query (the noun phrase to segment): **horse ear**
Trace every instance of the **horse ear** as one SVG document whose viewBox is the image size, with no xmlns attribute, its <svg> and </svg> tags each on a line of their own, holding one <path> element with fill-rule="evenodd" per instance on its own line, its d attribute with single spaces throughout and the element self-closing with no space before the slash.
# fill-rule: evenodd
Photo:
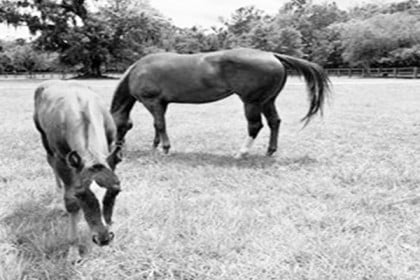
<svg viewBox="0 0 420 280">
<path fill-rule="evenodd" d="M 78 170 L 80 170 L 82 167 L 83 169 L 83 162 L 80 156 L 77 152 L 78 151 L 70 151 L 72 152 L 68 153 L 66 159 L 68 164 L 72 167 Z"/>
<path fill-rule="evenodd" d="M 107 188 L 114 188 L 120 184 L 118 177 L 116 175 L 112 169 L 108 167 L 103 164 L 95 164 L 87 169 L 90 173 L 91 177 L 99 186 Z"/>
<path fill-rule="evenodd" d="M 117 163 L 121 162 L 123 157 L 123 154 L 121 146 L 118 146 L 114 149 L 113 154 L 115 157 L 115 161 L 116 159 Z"/>
</svg>

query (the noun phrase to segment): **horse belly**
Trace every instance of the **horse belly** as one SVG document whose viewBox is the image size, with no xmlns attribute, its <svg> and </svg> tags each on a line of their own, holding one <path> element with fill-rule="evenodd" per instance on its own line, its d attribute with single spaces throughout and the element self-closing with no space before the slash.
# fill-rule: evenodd
<svg viewBox="0 0 420 280">
<path fill-rule="evenodd" d="M 190 71 L 189 80 L 184 76 L 176 78 L 169 82 L 168 86 L 165 86 L 163 90 L 163 95 L 168 102 L 181 103 L 204 103 L 213 102 L 225 98 L 234 92 L 228 88 L 230 87 L 215 73 L 212 73 L 208 71 L 203 71 L 203 69 L 196 69 L 195 74 Z"/>
<path fill-rule="evenodd" d="M 233 93 L 230 91 L 217 91 L 207 90 L 203 90 L 201 91 L 192 93 L 186 96 L 186 95 L 180 96 L 182 95 L 175 95 L 169 98 L 168 102 L 179 103 L 196 103 L 194 104 L 205 103 L 214 102 L 227 97 L 231 95 Z"/>
</svg>

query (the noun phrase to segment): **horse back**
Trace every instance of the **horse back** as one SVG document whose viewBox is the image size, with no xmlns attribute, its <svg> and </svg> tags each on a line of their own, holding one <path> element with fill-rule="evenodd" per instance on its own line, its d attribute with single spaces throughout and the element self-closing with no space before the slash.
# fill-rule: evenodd
<svg viewBox="0 0 420 280">
<path fill-rule="evenodd" d="M 233 93 L 245 95 L 274 82 L 273 79 L 277 79 L 284 69 L 277 59 L 270 53 L 249 49 L 236 49 L 213 52 L 193 54 L 185 54 L 163 53 L 149 55 L 139 60 L 133 68 L 130 77 L 130 90 L 140 101 L 152 98 L 162 98 L 169 102 L 176 102 L 195 103 L 210 102 L 221 99 Z"/>
<path fill-rule="evenodd" d="M 87 161 L 104 162 L 109 151 L 107 138 L 109 134 L 115 135 L 115 126 L 110 115 L 107 111 L 104 105 L 95 92 L 84 86 L 73 82 L 57 81 L 49 81 L 40 85 L 35 92 L 35 109 L 34 118 L 37 125 L 47 137 L 49 146 L 57 156 L 63 157 L 72 150 L 77 151 L 80 155 L 85 156 Z"/>
</svg>

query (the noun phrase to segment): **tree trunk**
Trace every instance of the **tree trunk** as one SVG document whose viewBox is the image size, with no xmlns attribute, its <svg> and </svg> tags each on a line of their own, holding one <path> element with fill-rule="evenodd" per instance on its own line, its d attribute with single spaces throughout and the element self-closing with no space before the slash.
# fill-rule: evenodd
<svg viewBox="0 0 420 280">
<path fill-rule="evenodd" d="M 101 70 L 102 61 L 97 60 L 94 60 L 84 63 L 83 72 L 81 76 L 81 78 L 98 78 L 103 77 Z"/>
</svg>

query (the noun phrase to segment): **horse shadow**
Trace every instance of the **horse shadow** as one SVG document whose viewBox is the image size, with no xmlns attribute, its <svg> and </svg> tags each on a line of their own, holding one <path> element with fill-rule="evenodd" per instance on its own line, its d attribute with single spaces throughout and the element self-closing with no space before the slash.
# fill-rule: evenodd
<svg viewBox="0 0 420 280">
<path fill-rule="evenodd" d="M 0 224 L 6 231 L 6 242 L 10 244 L 17 249 L 17 255 L 25 261 L 31 263 L 31 267 L 43 267 L 43 270 L 36 270 L 28 269 L 23 273 L 32 279 L 45 279 L 46 276 L 51 279 L 58 279 L 61 277 L 56 273 L 72 274 L 74 269 L 66 259 L 70 244 L 67 238 L 68 219 L 68 215 L 64 208 L 53 207 L 51 201 L 52 201 L 51 194 L 46 193 L 37 199 L 24 201 L 15 205 L 10 213 L 0 219 Z"/>
<path fill-rule="evenodd" d="M 126 157 L 127 161 L 139 161 L 143 165 L 160 163 L 161 164 L 181 164 L 192 167 L 212 165 L 211 166 L 230 168 L 259 169 L 264 169 L 273 166 L 303 166 L 313 164 L 318 162 L 316 159 L 306 155 L 295 157 L 278 157 L 274 156 L 270 157 L 258 154 L 252 154 L 240 159 L 235 158 L 233 155 L 226 155 L 203 152 L 172 152 L 168 155 L 163 154 L 161 151 L 147 150 L 134 150 L 132 151 L 128 151 Z"/>
</svg>

